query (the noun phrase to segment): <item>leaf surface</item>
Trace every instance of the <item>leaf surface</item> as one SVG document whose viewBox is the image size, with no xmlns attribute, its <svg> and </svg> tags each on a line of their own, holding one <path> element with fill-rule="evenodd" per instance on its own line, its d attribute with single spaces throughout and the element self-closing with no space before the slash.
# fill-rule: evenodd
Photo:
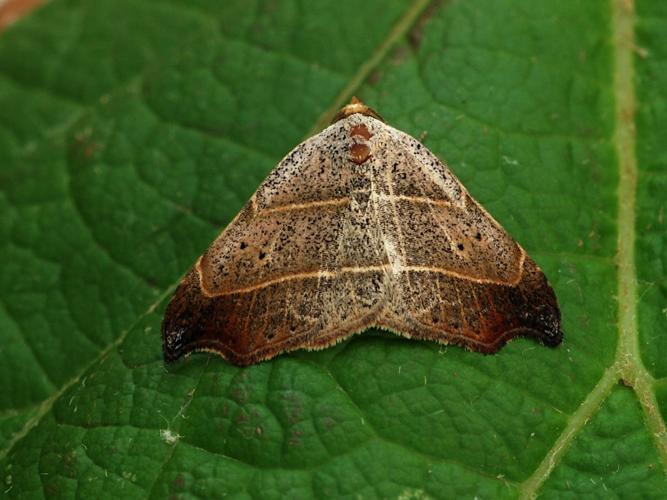
<svg viewBox="0 0 667 500">
<path fill-rule="evenodd" d="M 0 394 L 0 466 L 7 495 L 19 497 L 336 497 L 395 498 L 625 496 L 637 493 L 657 499 L 667 492 L 667 362 L 667 241 L 665 229 L 667 82 L 667 12 L 659 1 L 638 0 L 632 11 L 624 1 L 415 1 L 264 2 L 54 0 L 0 36 L 0 325 L 3 390 Z M 243 370 L 203 354 L 165 370 L 159 331 L 164 308 L 180 277 L 244 203 L 277 161 L 303 138 L 320 128 L 355 93 L 397 127 L 419 138 L 452 168 L 468 189 L 527 250 L 549 277 L 562 307 L 565 341 L 555 351 L 521 338 L 489 357 L 370 331 L 322 352 L 295 352 Z"/>
</svg>

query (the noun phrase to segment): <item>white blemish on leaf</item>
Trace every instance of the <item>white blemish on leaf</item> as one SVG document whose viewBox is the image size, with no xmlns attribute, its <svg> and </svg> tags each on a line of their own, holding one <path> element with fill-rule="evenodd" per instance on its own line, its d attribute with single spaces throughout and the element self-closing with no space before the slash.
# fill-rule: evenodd
<svg viewBox="0 0 667 500">
<path fill-rule="evenodd" d="M 503 162 L 509 165 L 515 166 L 519 164 L 520 163 L 516 160 L 508 157 L 509 156 L 502 155 L 501 158 Z"/>
<path fill-rule="evenodd" d="M 160 429 L 160 436 L 163 441 L 169 445 L 173 445 L 180 440 L 182 436 L 175 432 L 170 429 Z"/>
<path fill-rule="evenodd" d="M 136 482 L 137 478 L 137 475 L 134 473 L 127 471 L 123 471 L 122 473 L 122 477 L 126 480 L 133 482 Z"/>
<path fill-rule="evenodd" d="M 399 494 L 397 498 L 399 500 L 426 500 L 432 498 L 421 489 L 416 489 L 408 488 Z"/>
</svg>

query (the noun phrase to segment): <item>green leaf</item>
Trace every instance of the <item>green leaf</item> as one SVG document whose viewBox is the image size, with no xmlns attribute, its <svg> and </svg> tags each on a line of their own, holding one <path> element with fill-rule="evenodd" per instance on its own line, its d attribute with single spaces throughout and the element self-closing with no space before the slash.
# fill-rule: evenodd
<svg viewBox="0 0 667 500">
<path fill-rule="evenodd" d="M 643 425 L 640 405 L 632 392 L 625 388 L 615 388 L 598 412 L 581 432 L 571 447 L 563 457 L 562 462 L 545 483 L 543 491 L 545 498 L 579 498 L 590 497 L 609 498 L 612 494 L 622 498 L 653 498 L 665 493 L 664 476 L 655 473 L 659 458 L 649 433 Z"/>
<path fill-rule="evenodd" d="M 664 216 L 667 187 L 667 8 L 658 0 L 532 2 L 528 0 L 280 2 L 54 0 L 0 36 L 0 377 L 0 467 L 4 493 L 17 497 L 258 497 L 467 498 L 619 496 L 665 497 L 667 462 L 667 241 Z M 566 340 L 555 351 L 521 338 L 491 357 L 369 331 L 326 351 L 293 353 L 241 370 L 218 358 L 201 354 L 171 368 L 163 366 L 159 331 L 164 307 L 183 273 L 231 219 L 278 160 L 355 93 L 397 127 L 419 138 L 451 167 L 471 192 L 529 252 L 549 276 L 561 304 Z"/>
</svg>

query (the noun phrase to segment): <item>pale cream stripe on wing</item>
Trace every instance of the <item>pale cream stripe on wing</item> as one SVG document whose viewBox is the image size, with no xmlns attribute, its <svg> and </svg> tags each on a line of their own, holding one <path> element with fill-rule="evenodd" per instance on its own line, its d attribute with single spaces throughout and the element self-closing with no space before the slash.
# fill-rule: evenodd
<svg viewBox="0 0 667 500">
<path fill-rule="evenodd" d="M 326 270 L 297 273 L 282 276 L 244 287 L 222 292 L 212 292 L 206 289 L 203 285 L 203 281 L 201 277 L 201 269 L 198 261 L 196 266 L 200 279 L 200 287 L 204 295 L 211 298 L 221 296 L 246 293 L 273 285 L 288 281 L 300 279 L 318 278 L 334 278 L 341 274 L 350 273 L 363 273 L 376 272 L 396 269 L 389 263 L 381 265 L 354 267 L 344 267 L 338 270 Z M 446 269 L 433 267 L 421 266 L 400 266 L 400 272 L 421 272 L 442 274 L 470 281 L 481 284 L 493 284 L 501 286 L 516 286 L 520 281 L 523 274 L 523 269 L 526 255 L 524 250 L 520 246 L 521 256 L 518 275 L 513 281 L 504 281 L 485 278 L 477 278 Z"/>
<path fill-rule="evenodd" d="M 269 214 L 277 212 L 285 212 L 323 207 L 345 205 L 350 203 L 350 199 L 346 197 L 340 198 L 325 200 L 318 200 L 302 203 L 295 203 L 267 208 L 261 210 L 259 215 Z"/>
<path fill-rule="evenodd" d="M 452 203 L 447 200 L 434 200 L 427 197 L 420 197 L 404 195 L 389 195 L 382 193 L 378 193 L 377 196 L 383 200 L 392 201 L 408 201 L 412 203 L 419 204 L 427 204 L 431 206 L 451 207 Z"/>
<path fill-rule="evenodd" d="M 269 214 L 279 212 L 285 212 L 311 209 L 330 206 L 341 206 L 350 203 L 350 198 L 344 197 L 325 200 L 317 200 L 301 203 L 294 203 L 266 208 L 259 211 L 259 215 Z M 445 207 L 451 207 L 452 203 L 446 200 L 435 200 L 425 197 L 419 197 L 403 195 L 389 195 L 382 193 L 376 195 L 382 199 L 388 201 L 406 201 L 417 204 L 427 204 L 432 206 Z"/>
</svg>

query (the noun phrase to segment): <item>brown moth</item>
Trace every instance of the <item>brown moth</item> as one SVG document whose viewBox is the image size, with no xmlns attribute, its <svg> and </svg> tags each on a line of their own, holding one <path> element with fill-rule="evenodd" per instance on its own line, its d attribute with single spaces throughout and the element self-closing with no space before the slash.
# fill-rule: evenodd
<svg viewBox="0 0 667 500">
<path fill-rule="evenodd" d="M 323 349 L 372 326 L 387 329 L 406 337 L 461 345 L 476 352 L 493 353 L 515 336 L 531 336 L 552 347 L 561 343 L 560 311 L 553 291 L 537 264 L 470 195 L 445 164 L 416 139 L 384 123 L 381 116 L 355 98 L 337 114 L 331 126 L 295 147 L 275 168 L 225 230 L 215 240 L 181 282 L 166 311 L 162 327 L 164 358 L 169 362 L 195 351 L 213 351 L 236 365 L 249 365 L 295 349 Z"/>
</svg>

